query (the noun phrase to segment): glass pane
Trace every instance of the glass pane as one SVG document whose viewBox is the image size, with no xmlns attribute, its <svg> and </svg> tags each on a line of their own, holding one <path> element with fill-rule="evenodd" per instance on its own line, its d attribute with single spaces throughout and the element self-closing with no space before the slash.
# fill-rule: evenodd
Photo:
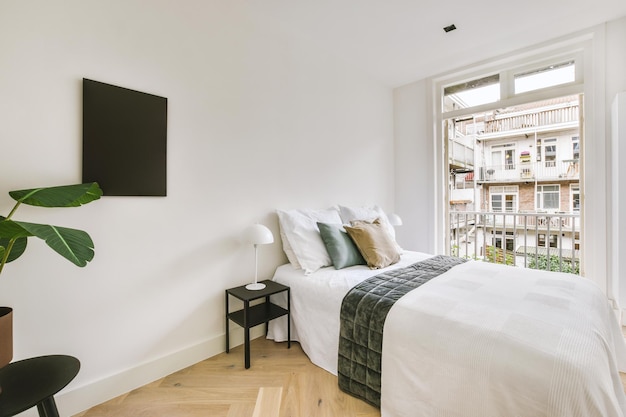
<svg viewBox="0 0 626 417">
<path fill-rule="evenodd" d="M 502 196 L 500 195 L 492 195 L 491 197 L 492 207 L 492 211 L 497 212 L 501 212 L 502 210 Z"/>
<path fill-rule="evenodd" d="M 558 209 L 559 207 L 559 194 L 557 193 L 551 192 L 549 193 L 544 193 L 543 197 L 544 197 L 543 203 L 544 203 L 543 209 Z"/>
<path fill-rule="evenodd" d="M 573 136 L 572 141 L 573 159 L 579 159 L 580 157 L 580 146 L 579 139 L 578 137 L 574 137 Z"/>
<path fill-rule="evenodd" d="M 579 186 L 573 186 L 571 187 L 572 197 L 572 209 L 575 213 L 580 211 L 580 195 Z"/>
<path fill-rule="evenodd" d="M 540 247 L 545 247 L 545 234 L 539 234 L 537 238 L 537 245 Z"/>
<path fill-rule="evenodd" d="M 559 247 L 557 245 L 558 239 L 557 235 L 551 235 L 550 238 L 550 242 L 549 244 L 551 248 L 555 248 Z"/>
<path fill-rule="evenodd" d="M 516 196 L 514 195 L 507 195 L 505 196 L 506 202 L 505 200 L 506 210 L 508 212 L 513 212 L 515 208 L 516 204 Z"/>
<path fill-rule="evenodd" d="M 505 169 L 510 170 L 515 168 L 514 162 L 515 154 L 515 150 L 506 150 L 505 153 Z"/>
<path fill-rule="evenodd" d="M 548 167 L 555 167 L 556 165 L 556 145 L 546 145 L 544 154 L 545 158 L 545 166 Z"/>
<path fill-rule="evenodd" d="M 483 104 L 497 102 L 500 98 L 500 93 L 499 74 L 495 74 L 487 77 L 447 87 L 444 89 L 443 112 L 477 106 Z"/>
<path fill-rule="evenodd" d="M 575 81 L 575 66 L 574 61 L 570 61 L 563 63 L 549 66 L 523 73 L 514 75 L 515 83 L 515 94 L 536 90 L 547 87 L 559 85 Z"/>
</svg>

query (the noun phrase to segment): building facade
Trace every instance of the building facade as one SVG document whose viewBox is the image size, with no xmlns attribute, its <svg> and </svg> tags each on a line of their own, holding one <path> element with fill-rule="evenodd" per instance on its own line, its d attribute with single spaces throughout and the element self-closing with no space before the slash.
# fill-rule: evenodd
<svg viewBox="0 0 626 417">
<path fill-rule="evenodd" d="M 449 146 L 453 151 L 449 158 L 450 170 L 450 230 L 451 252 L 459 255 L 535 268 L 540 262 L 554 263 L 556 258 L 562 270 L 563 263 L 571 265 L 565 269 L 577 270 L 580 236 L 580 108 L 578 95 L 511 108 L 487 112 L 464 120 L 450 120 L 447 127 Z"/>
</svg>

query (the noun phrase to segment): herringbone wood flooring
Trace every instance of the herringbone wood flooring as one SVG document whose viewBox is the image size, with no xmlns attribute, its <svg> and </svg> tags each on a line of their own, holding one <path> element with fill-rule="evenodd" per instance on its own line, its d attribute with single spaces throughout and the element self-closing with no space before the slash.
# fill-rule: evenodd
<svg viewBox="0 0 626 417">
<path fill-rule="evenodd" d="M 226 353 L 220 354 L 81 413 L 77 417 L 252 417 L 260 388 L 282 388 L 282 398 L 278 414 L 264 413 L 255 415 L 285 417 L 380 417 L 379 410 L 340 391 L 337 385 L 337 377 L 312 364 L 298 343 L 292 343 L 289 350 L 286 343 L 276 343 L 262 337 L 251 341 L 251 367 L 246 370 L 243 363 L 243 347 L 239 346 Z"/>
<path fill-rule="evenodd" d="M 232 349 L 230 354 L 223 353 L 194 365 L 79 414 L 75 417 L 253 417 L 259 416 L 268 417 L 380 417 L 379 410 L 340 391 L 337 385 L 336 377 L 312 364 L 296 342 L 288 351 L 285 343 L 277 343 L 259 337 L 251 342 L 251 369 L 245 370 L 243 364 L 243 346 Z M 260 388 L 272 393 L 263 400 L 263 392 Z M 282 399 L 278 401 L 276 394 L 282 388 Z M 622 382 L 626 388 L 626 374 L 621 374 Z M 258 399 L 263 408 L 254 410 Z"/>
</svg>

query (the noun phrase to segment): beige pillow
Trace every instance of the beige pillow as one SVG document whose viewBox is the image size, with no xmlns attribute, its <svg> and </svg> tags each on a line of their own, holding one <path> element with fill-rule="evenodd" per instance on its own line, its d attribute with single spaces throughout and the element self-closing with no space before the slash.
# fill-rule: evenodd
<svg viewBox="0 0 626 417">
<path fill-rule="evenodd" d="M 400 259 L 400 254 L 397 248 L 395 241 L 381 223 L 380 219 L 376 219 L 374 222 L 358 221 L 352 221 L 350 226 L 344 226 L 345 230 L 352 239 L 370 268 L 373 269 L 379 269 L 397 263 Z"/>
</svg>

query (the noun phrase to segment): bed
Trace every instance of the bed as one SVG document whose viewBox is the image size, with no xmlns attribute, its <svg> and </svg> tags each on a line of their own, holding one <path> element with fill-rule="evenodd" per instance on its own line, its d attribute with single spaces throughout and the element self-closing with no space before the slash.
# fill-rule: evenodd
<svg viewBox="0 0 626 417">
<path fill-rule="evenodd" d="M 591 280 L 566 274 L 538 271 L 474 261 L 457 262 L 394 300 L 384 318 L 380 362 L 379 402 L 351 389 L 344 390 L 380 407 L 382 417 L 426 416 L 471 417 L 534 416 L 625 416 L 626 400 L 618 370 L 626 370 L 626 349 L 619 325 L 602 292 Z M 381 282 L 395 281 L 393 273 L 448 260 L 417 252 L 403 251 L 398 260 L 390 265 L 375 269 L 359 264 L 337 269 L 333 266 L 321 266 L 312 271 L 302 264 L 298 270 L 291 263 L 278 267 L 272 279 L 291 287 L 292 340 L 297 340 L 313 363 L 334 374 L 345 380 L 341 366 L 340 342 L 345 331 L 342 304 L 358 287 L 377 279 Z M 286 340 L 286 322 L 284 318 L 270 322 L 268 338 L 280 341 Z M 278 298 L 274 302 L 283 303 L 287 300 Z"/>
</svg>

